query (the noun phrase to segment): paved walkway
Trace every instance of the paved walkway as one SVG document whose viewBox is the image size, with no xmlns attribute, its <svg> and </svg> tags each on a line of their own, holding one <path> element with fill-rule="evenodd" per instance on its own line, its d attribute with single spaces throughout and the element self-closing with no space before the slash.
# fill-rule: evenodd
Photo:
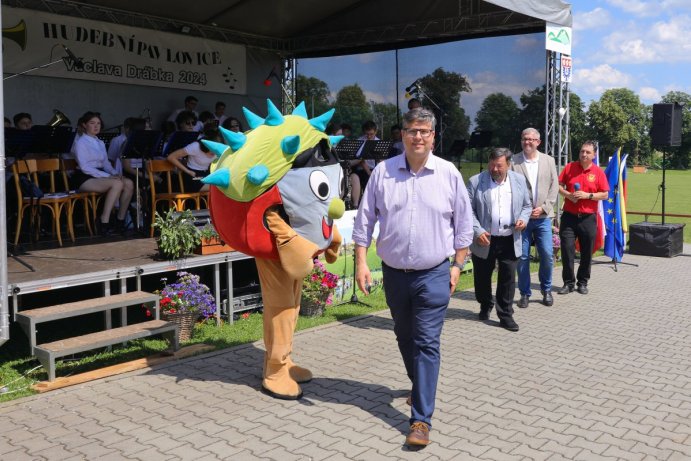
<svg viewBox="0 0 691 461">
<path fill-rule="evenodd" d="M 404 401 L 409 387 L 395 343 L 388 313 L 306 331 L 296 335 L 296 361 L 313 369 L 317 378 L 304 386 L 305 399 L 289 402 L 274 400 L 258 392 L 263 357 L 260 343 L 209 354 L 153 369 L 122 375 L 0 405 L 0 460 L 70 459 L 301 460 L 456 460 L 563 460 L 691 460 L 691 257 L 655 258 L 626 255 L 625 260 L 639 267 L 620 265 L 616 273 L 610 263 L 593 266 L 590 295 L 557 296 L 551 309 L 534 302 L 515 315 L 522 330 L 516 334 L 476 320 L 478 307 L 469 291 L 453 299 L 443 334 L 443 357 L 431 445 L 416 453 L 403 447 L 409 411 Z"/>
</svg>

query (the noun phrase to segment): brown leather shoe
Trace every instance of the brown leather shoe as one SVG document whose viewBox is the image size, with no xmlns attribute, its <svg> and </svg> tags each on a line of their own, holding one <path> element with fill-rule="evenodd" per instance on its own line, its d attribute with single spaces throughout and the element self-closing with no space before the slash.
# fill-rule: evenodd
<svg viewBox="0 0 691 461">
<path fill-rule="evenodd" d="M 412 394 L 413 393 L 409 394 L 406 400 L 406 403 L 408 406 L 412 406 Z"/>
<path fill-rule="evenodd" d="M 412 424 L 408 435 L 406 438 L 406 445 L 413 446 L 426 446 L 430 443 L 429 434 L 429 428 L 427 424 L 419 421 Z"/>
</svg>

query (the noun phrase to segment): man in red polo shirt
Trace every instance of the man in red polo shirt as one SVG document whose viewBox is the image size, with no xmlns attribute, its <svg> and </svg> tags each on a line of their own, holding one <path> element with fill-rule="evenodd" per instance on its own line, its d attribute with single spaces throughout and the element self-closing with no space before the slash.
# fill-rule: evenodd
<svg viewBox="0 0 691 461">
<path fill-rule="evenodd" d="M 565 198 L 560 223 L 560 234 L 562 258 L 562 276 L 564 284 L 557 294 L 567 294 L 573 291 L 575 284 L 579 293 L 584 294 L 588 293 L 587 285 L 590 277 L 593 246 L 597 231 L 597 222 L 598 200 L 604 200 L 608 198 L 609 185 L 603 170 L 593 163 L 596 146 L 595 141 L 587 141 L 582 145 L 579 155 L 579 160 L 567 164 L 559 176 L 559 193 Z M 577 275 L 574 274 L 575 246 L 576 237 L 580 245 L 580 261 Z"/>
</svg>

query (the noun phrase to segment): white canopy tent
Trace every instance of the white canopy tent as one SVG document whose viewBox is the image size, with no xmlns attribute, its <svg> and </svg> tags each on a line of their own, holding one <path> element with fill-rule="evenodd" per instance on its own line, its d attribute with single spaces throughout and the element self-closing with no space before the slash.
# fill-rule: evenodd
<svg viewBox="0 0 691 461">
<path fill-rule="evenodd" d="M 571 27 L 572 18 L 570 5 L 562 0 L 436 0 L 423 3 L 410 0 L 307 0 L 288 2 L 281 0 L 232 0 L 225 2 L 208 2 L 202 5 L 175 0 L 95 0 L 87 3 L 68 0 L 8 0 L 0 3 L 4 7 L 21 8 L 165 32 L 198 37 L 241 45 L 274 53 L 283 60 L 302 57 L 327 56 L 393 49 L 474 38 L 545 31 L 545 22 Z M 0 345 L 9 339 L 9 293 L 7 267 L 7 222 L 3 218 L 0 222 Z M 0 137 L 0 175 L 5 176 L 5 146 L 3 133 Z M 0 216 L 6 216 L 5 199 L 0 201 Z M 4 108 L 4 89 L 0 87 L 0 108 Z M 5 197 L 5 182 L 0 180 L 0 196 Z"/>
</svg>

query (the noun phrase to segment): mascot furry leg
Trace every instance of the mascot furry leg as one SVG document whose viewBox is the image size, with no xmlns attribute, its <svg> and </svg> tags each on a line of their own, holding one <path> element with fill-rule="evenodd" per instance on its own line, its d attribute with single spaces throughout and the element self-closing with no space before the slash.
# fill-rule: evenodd
<svg viewBox="0 0 691 461">
<path fill-rule="evenodd" d="M 290 357 L 292 350 L 293 337 L 299 313 L 303 279 L 313 268 L 312 259 L 319 250 L 315 244 L 299 236 L 278 214 L 274 209 L 266 212 L 266 221 L 271 232 L 275 237 L 279 255 L 279 260 L 255 258 L 260 279 L 264 308 L 264 342 L 266 348 L 262 386 L 263 391 L 275 398 L 286 399 L 299 399 L 302 395 L 299 383 L 309 382 L 312 378 L 311 371 L 295 364 Z M 335 230 L 332 242 L 326 252 L 327 261 L 334 262 L 342 239 L 335 226 Z"/>
</svg>

